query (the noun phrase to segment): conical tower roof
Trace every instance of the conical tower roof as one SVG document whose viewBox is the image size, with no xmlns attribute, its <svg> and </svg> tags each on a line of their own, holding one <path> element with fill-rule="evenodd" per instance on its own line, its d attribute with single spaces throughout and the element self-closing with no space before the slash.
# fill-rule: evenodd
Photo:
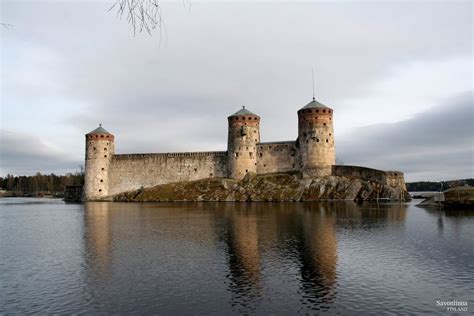
<svg viewBox="0 0 474 316">
<path fill-rule="evenodd" d="M 245 108 L 245 106 L 243 106 L 242 109 L 241 109 L 228 117 L 239 116 L 245 116 L 250 115 L 259 117 L 259 116 L 250 111 Z"/>
<path fill-rule="evenodd" d="M 99 127 L 88 133 L 85 135 L 94 134 L 106 134 L 113 135 L 110 133 L 102 127 L 101 123 L 99 126 Z"/>
<path fill-rule="evenodd" d="M 312 109 L 316 108 L 321 109 L 330 109 L 329 107 L 315 100 L 315 98 L 312 98 L 314 99 L 302 108 L 299 110 L 308 109 Z"/>
</svg>

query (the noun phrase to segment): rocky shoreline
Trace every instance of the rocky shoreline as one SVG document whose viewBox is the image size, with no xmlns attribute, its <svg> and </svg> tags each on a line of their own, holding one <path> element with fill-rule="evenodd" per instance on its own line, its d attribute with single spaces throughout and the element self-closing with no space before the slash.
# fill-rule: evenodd
<svg viewBox="0 0 474 316">
<path fill-rule="evenodd" d="M 102 200 L 121 202 L 147 202 L 172 201 L 302 201 L 352 200 L 357 201 L 364 201 L 382 199 L 396 201 L 412 199 L 404 186 L 390 186 L 354 177 L 332 176 L 313 178 L 306 178 L 300 173 L 279 173 L 262 175 L 249 174 L 241 181 L 225 178 L 211 178 L 194 181 L 173 183 L 122 193 L 102 199 Z"/>
</svg>

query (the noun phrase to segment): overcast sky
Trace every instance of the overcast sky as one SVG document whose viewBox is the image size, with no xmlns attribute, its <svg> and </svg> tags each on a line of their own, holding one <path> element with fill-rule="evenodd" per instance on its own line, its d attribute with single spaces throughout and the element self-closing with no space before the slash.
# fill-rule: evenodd
<svg viewBox="0 0 474 316">
<path fill-rule="evenodd" d="M 163 36 L 139 34 L 134 38 L 131 26 L 107 10 L 113 2 L 89 1 L 2 1 L 0 22 L 12 25 L 1 28 L 1 76 L 0 177 L 8 174 L 61 173 L 77 171 L 84 160 L 84 134 L 97 127 L 99 123 L 116 136 L 116 153 L 226 150 L 227 116 L 244 106 L 261 116 L 261 141 L 294 140 L 297 135 L 297 110 L 309 102 L 312 96 L 311 67 L 315 69 L 316 99 L 334 109 L 336 151 L 338 159 L 344 163 L 405 172 L 406 180 L 439 180 L 474 177 L 473 48 L 473 9 L 470 1 L 369 3 L 357 2 L 210 2 L 192 1 L 162 2 L 162 15 L 167 28 Z"/>
</svg>

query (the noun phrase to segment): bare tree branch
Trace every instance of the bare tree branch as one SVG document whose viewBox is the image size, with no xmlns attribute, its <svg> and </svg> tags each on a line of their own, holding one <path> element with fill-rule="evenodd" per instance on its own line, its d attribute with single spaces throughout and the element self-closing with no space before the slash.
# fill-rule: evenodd
<svg viewBox="0 0 474 316">
<path fill-rule="evenodd" d="M 0 25 L 8 29 L 9 28 L 13 26 L 12 24 L 4 23 L 0 23 Z"/>
<path fill-rule="evenodd" d="M 131 25 L 135 36 L 137 31 L 139 32 L 146 31 L 151 36 L 153 31 L 158 28 L 160 33 L 160 40 L 161 38 L 162 30 L 166 30 L 161 13 L 161 9 L 158 3 L 158 0 L 116 0 L 114 4 L 110 7 L 108 11 L 116 10 L 117 14 L 120 18 L 125 17 L 127 22 Z"/>
</svg>

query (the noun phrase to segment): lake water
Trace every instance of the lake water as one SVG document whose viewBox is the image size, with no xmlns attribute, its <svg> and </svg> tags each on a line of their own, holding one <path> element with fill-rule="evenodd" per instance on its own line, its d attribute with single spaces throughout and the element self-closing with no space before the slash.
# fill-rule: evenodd
<svg viewBox="0 0 474 316">
<path fill-rule="evenodd" d="M 370 204 L 361 206 L 351 203 L 103 203 L 69 204 L 53 199 L 6 199 L 0 199 L 0 314 L 17 313 L 75 313 L 180 314 L 318 314 L 415 314 L 446 315 L 446 308 L 436 306 L 436 300 L 468 301 L 469 314 L 474 308 L 474 211 L 448 212 L 418 208 L 413 204 Z"/>
</svg>

